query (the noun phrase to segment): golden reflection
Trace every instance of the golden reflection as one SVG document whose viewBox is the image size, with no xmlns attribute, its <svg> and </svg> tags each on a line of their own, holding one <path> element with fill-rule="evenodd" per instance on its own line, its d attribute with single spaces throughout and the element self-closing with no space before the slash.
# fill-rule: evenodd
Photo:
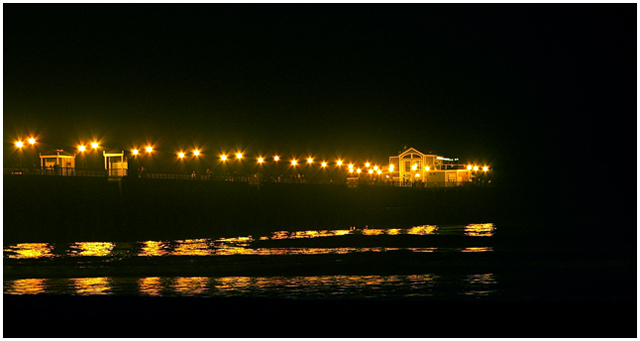
<svg viewBox="0 0 640 341">
<path fill-rule="evenodd" d="M 202 295 L 208 293 L 209 289 L 209 277 L 177 277 L 171 287 L 175 293 L 185 296 L 196 295 Z"/>
<path fill-rule="evenodd" d="M 401 233 L 401 229 L 388 229 L 387 231 L 386 229 L 386 234 L 389 235 L 399 235 Z"/>
<path fill-rule="evenodd" d="M 110 254 L 114 247 L 114 243 L 108 242 L 78 242 L 70 245 L 70 256 L 91 256 L 102 257 L 106 256 Z"/>
<path fill-rule="evenodd" d="M 468 236 L 493 236 L 495 228 L 493 224 L 491 223 L 487 223 L 485 224 L 472 224 L 465 226 L 465 235 Z"/>
<path fill-rule="evenodd" d="M 437 229 L 437 226 L 433 225 L 422 225 L 420 226 L 415 226 L 410 229 L 408 229 L 407 234 L 414 235 L 429 235 L 434 234 Z"/>
<path fill-rule="evenodd" d="M 429 247 L 425 248 L 407 248 L 407 250 L 414 252 L 433 252 L 437 250 L 437 248 L 435 247 Z"/>
<path fill-rule="evenodd" d="M 159 277 L 148 277 L 144 278 L 139 278 L 138 283 L 139 290 L 142 295 L 155 296 L 162 296 L 161 292 L 163 288 L 161 281 Z"/>
<path fill-rule="evenodd" d="M 189 239 L 185 240 L 176 240 L 177 245 L 173 251 L 172 255 L 177 256 L 207 256 L 215 254 L 215 250 L 210 243 L 210 239 Z"/>
<path fill-rule="evenodd" d="M 462 249 L 461 252 L 492 252 L 494 251 L 492 247 L 467 247 L 469 248 Z"/>
<path fill-rule="evenodd" d="M 32 278 L 28 279 L 19 279 L 11 281 L 5 281 L 3 293 L 13 295 L 32 295 L 45 293 L 45 279 L 39 278 Z"/>
<path fill-rule="evenodd" d="M 111 293 L 111 285 L 109 277 L 92 277 L 90 278 L 70 278 L 71 285 L 75 290 L 78 295 L 107 295 Z"/>
<path fill-rule="evenodd" d="M 229 246 L 222 246 L 215 250 L 216 255 L 221 255 L 225 256 L 232 255 L 259 255 L 259 253 L 257 253 L 255 249 L 247 248 L 243 247 Z"/>
<path fill-rule="evenodd" d="M 47 243 L 23 243 L 8 247 L 9 248 L 2 250 L 7 253 L 8 258 L 22 259 L 35 258 L 52 258 L 57 256 L 52 253 L 53 247 Z"/>
<path fill-rule="evenodd" d="M 216 240 L 217 242 L 232 243 L 238 244 L 241 243 L 249 243 L 253 241 L 253 238 L 250 236 L 246 237 L 242 237 L 228 238 L 223 238 Z"/>
<path fill-rule="evenodd" d="M 363 235 L 380 235 L 384 233 L 384 230 L 380 229 L 370 229 L 367 228 L 360 230 Z"/>
<path fill-rule="evenodd" d="M 166 256 L 170 254 L 169 247 L 167 243 L 160 241 L 148 241 L 144 242 L 142 246 L 138 255 L 143 257 L 156 256 Z"/>
<path fill-rule="evenodd" d="M 260 240 L 265 240 L 296 239 L 307 238 L 326 237 L 346 235 L 350 234 L 352 232 L 349 230 L 319 230 L 321 231 L 313 230 L 309 230 L 305 231 L 295 231 L 291 232 L 287 231 L 277 231 L 272 233 L 270 237 L 261 237 Z"/>
</svg>

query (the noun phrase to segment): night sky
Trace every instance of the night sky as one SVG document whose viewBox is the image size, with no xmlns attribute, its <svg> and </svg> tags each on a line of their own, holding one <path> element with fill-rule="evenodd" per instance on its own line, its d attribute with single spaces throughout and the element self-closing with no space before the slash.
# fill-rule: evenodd
<svg viewBox="0 0 640 341">
<path fill-rule="evenodd" d="M 591 178 L 575 168 L 593 169 L 614 162 L 626 163 L 633 178 L 636 135 L 636 4 L 488 4 L 189 4 L 4 4 L 3 122 L 5 167 L 14 161 L 16 139 L 32 134 L 38 136 L 39 150 L 62 148 L 72 152 L 79 143 L 98 139 L 105 148 L 127 149 L 153 142 L 159 154 L 173 160 L 177 151 L 200 147 L 205 158 L 240 149 L 251 155 L 259 154 L 303 157 L 369 159 L 383 162 L 406 146 L 470 162 L 487 163 L 519 180 L 563 168 L 562 182 Z"/>
</svg>

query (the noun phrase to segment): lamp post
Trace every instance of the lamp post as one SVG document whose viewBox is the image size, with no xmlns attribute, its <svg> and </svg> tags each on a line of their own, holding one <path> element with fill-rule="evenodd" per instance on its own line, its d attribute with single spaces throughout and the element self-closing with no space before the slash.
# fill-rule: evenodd
<svg viewBox="0 0 640 341">
<path fill-rule="evenodd" d="M 425 166 L 425 187 L 428 187 L 428 177 L 430 168 L 429 166 Z"/>
<path fill-rule="evenodd" d="M 81 165 L 80 169 L 82 172 L 83 168 L 84 152 L 85 152 L 86 148 L 84 145 L 80 145 L 79 147 L 78 145 L 78 151 L 80 152 L 81 160 Z"/>
<path fill-rule="evenodd" d="M 227 174 L 226 164 L 227 156 L 224 154 L 220 156 L 220 160 L 222 161 L 223 167 L 223 176 L 225 182 L 226 180 L 226 172 Z"/>
<path fill-rule="evenodd" d="M 33 171 L 35 174 L 36 168 L 35 166 L 37 153 L 36 143 L 36 139 L 32 137 L 28 139 L 28 141 L 31 147 L 33 147 Z"/>
<path fill-rule="evenodd" d="M 96 155 L 94 161 L 94 162 L 96 169 L 98 169 L 98 165 L 97 167 L 98 161 L 98 155 L 99 157 L 98 150 L 99 145 L 98 142 L 93 141 L 91 145 L 93 150 L 96 151 Z"/>
<path fill-rule="evenodd" d="M 24 144 L 22 141 L 17 141 L 15 144 L 15 145 L 18 149 L 19 157 L 19 166 L 22 170 L 22 148 Z"/>
</svg>

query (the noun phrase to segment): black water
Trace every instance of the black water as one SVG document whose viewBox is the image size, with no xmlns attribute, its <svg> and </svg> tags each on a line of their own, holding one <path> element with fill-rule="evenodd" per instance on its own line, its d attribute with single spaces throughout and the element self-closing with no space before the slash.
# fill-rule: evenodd
<svg viewBox="0 0 640 341">
<path fill-rule="evenodd" d="M 108 241 L 10 244 L 4 247 L 4 313 L 12 322 L 4 335 L 55 336 L 160 337 L 164 336 L 325 337 L 500 337 L 580 337 L 628 335 L 634 331 L 635 283 L 635 262 L 626 258 L 630 250 L 603 254 L 597 244 L 565 245 L 541 252 L 537 239 L 516 239 L 509 235 L 502 237 L 500 232 L 504 227 L 490 223 L 459 225 L 425 225 L 386 229 L 369 227 L 357 229 L 278 231 L 263 235 L 237 237 L 113 242 Z M 629 310 L 629 314 L 605 323 L 602 319 L 610 311 Z M 42 329 L 27 328 L 36 321 Z"/>
</svg>

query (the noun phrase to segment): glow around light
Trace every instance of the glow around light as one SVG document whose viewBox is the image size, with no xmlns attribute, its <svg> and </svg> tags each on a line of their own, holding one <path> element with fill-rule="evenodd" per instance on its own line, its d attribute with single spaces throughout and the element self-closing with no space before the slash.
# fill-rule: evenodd
<svg viewBox="0 0 640 341">
<path fill-rule="evenodd" d="M 225 155 L 221 155 L 220 158 L 222 161 L 226 161 L 227 160 L 227 156 Z"/>
<path fill-rule="evenodd" d="M 31 145 L 35 144 L 36 142 L 35 138 L 29 138 L 28 141 Z"/>
<path fill-rule="evenodd" d="M 412 166 L 412 170 L 416 171 L 417 169 L 417 164 L 415 164 Z"/>
<path fill-rule="evenodd" d="M 383 172 L 381 170 L 377 170 L 377 174 L 379 175 Z"/>
<path fill-rule="evenodd" d="M 310 156 L 307 160 L 308 165 L 309 164 L 313 163 L 313 160 Z"/>
<path fill-rule="evenodd" d="M 337 160 L 337 165 L 340 166 L 342 165 L 342 160 Z"/>
<path fill-rule="evenodd" d="M 150 146 L 148 146 L 144 149 L 149 153 L 151 153 L 153 150 L 154 149 Z"/>
<path fill-rule="evenodd" d="M 199 150 L 195 149 L 197 150 L 194 150 L 193 154 L 196 156 L 198 156 L 200 154 Z"/>
<path fill-rule="evenodd" d="M 430 169 L 430 167 L 429 166 L 425 166 L 425 171 L 429 171 Z"/>
<path fill-rule="evenodd" d="M 182 157 L 183 159 L 185 155 L 184 152 L 179 152 L 178 155 L 178 157 L 182 159 Z"/>
<path fill-rule="evenodd" d="M 368 162 L 366 162 L 365 165 L 365 167 L 368 167 L 366 168 L 370 167 L 370 163 Z"/>
<path fill-rule="evenodd" d="M 275 155 L 277 156 L 274 156 L 274 161 L 277 161 L 275 162 L 279 161 L 280 157 L 279 159 L 279 156 Z"/>
<path fill-rule="evenodd" d="M 356 171 L 359 175 L 361 173 L 361 169 L 358 168 Z"/>
<path fill-rule="evenodd" d="M 467 170 L 472 170 L 472 166 L 470 165 L 468 165 L 467 168 Z"/>
<path fill-rule="evenodd" d="M 132 154 L 135 156 L 138 155 L 139 151 L 137 149 L 133 149 L 135 150 L 132 150 Z"/>
<path fill-rule="evenodd" d="M 79 146 L 78 145 L 78 149 L 80 152 L 84 152 L 86 149 L 87 148 L 83 145 Z"/>
<path fill-rule="evenodd" d="M 473 169 L 475 171 L 479 170 L 478 169 L 478 166 L 474 166 Z"/>
<path fill-rule="evenodd" d="M 348 167 L 351 171 L 354 167 L 354 165 L 353 164 L 349 164 Z"/>
<path fill-rule="evenodd" d="M 242 159 L 243 156 L 242 153 L 238 152 L 236 155 L 236 157 L 238 160 Z"/>
<path fill-rule="evenodd" d="M 258 158 L 258 163 L 262 164 L 264 161 L 265 160 L 261 157 Z"/>
<path fill-rule="evenodd" d="M 18 141 L 15 143 L 16 147 L 21 148 L 23 147 L 23 142 L 19 141 Z"/>
<path fill-rule="evenodd" d="M 321 164 L 321 165 L 323 168 L 327 166 L 327 162 L 323 161 Z"/>
<path fill-rule="evenodd" d="M 487 170 L 488 172 L 488 167 L 486 166 L 485 166 L 481 169 L 486 172 Z"/>
<path fill-rule="evenodd" d="M 374 170 L 373 172 L 373 169 L 369 169 L 368 172 L 369 174 L 373 174 Z"/>
<path fill-rule="evenodd" d="M 416 178 L 419 178 L 420 176 L 419 172 L 418 174 L 417 172 L 415 175 Z"/>
<path fill-rule="evenodd" d="M 292 160 L 291 162 L 292 166 L 296 166 L 297 165 L 297 161 L 296 160 Z"/>
<path fill-rule="evenodd" d="M 391 164 L 389 166 L 389 171 L 392 172 L 394 168 L 394 166 L 395 165 Z"/>
<path fill-rule="evenodd" d="M 97 149 L 99 146 L 98 142 L 92 142 L 91 145 L 93 149 Z"/>
</svg>

